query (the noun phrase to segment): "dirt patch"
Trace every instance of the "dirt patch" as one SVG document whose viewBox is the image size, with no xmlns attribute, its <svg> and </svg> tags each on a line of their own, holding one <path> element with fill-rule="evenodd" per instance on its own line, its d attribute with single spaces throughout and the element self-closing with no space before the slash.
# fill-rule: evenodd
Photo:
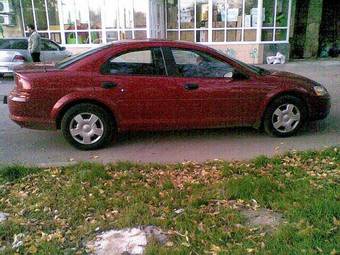
<svg viewBox="0 0 340 255">
<path fill-rule="evenodd" d="M 261 208 L 259 204 L 254 199 L 248 202 L 241 200 L 211 200 L 207 206 L 201 208 L 202 213 L 213 214 L 217 214 L 222 207 L 226 207 L 231 208 L 238 211 L 246 220 L 246 225 L 250 227 L 258 227 L 262 228 L 266 232 L 272 232 L 276 230 L 279 225 L 281 225 L 284 221 L 283 215 L 279 213 L 265 208 Z"/>
<path fill-rule="evenodd" d="M 283 223 L 283 218 L 282 214 L 266 209 L 263 208 L 255 210 L 251 209 L 244 208 L 240 209 L 240 213 L 246 218 L 246 220 L 247 225 L 254 227 L 261 227 L 267 232 L 274 232 L 277 227 Z"/>
</svg>

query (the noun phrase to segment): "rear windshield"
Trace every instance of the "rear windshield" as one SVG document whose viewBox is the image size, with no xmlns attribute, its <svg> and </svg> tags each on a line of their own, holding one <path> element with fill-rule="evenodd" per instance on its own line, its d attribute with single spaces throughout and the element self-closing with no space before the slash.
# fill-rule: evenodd
<svg viewBox="0 0 340 255">
<path fill-rule="evenodd" d="M 5 49 L 20 50 L 24 50 L 28 48 L 28 41 L 24 39 L 0 39 L 0 49 Z"/>
<path fill-rule="evenodd" d="M 61 61 L 56 64 L 56 67 L 60 69 L 63 69 L 93 54 L 111 46 L 111 44 L 109 44 L 97 48 L 91 49 L 82 53 L 74 55 L 65 59 Z"/>
</svg>

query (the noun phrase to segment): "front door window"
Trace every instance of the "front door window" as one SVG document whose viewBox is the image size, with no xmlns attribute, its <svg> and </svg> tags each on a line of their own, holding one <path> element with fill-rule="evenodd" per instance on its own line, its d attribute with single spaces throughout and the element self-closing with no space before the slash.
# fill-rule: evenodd
<svg viewBox="0 0 340 255">
<path fill-rule="evenodd" d="M 228 64 L 202 52 L 186 50 L 178 49 L 172 49 L 172 52 L 179 76 L 184 77 L 193 77 L 216 78 L 229 78 L 229 74 L 233 72 L 233 67 Z"/>
</svg>

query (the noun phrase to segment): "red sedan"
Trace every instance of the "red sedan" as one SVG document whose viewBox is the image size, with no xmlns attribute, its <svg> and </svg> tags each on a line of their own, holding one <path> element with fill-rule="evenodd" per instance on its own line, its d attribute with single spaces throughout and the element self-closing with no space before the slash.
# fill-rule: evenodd
<svg viewBox="0 0 340 255">
<path fill-rule="evenodd" d="M 61 129 L 66 139 L 77 148 L 87 150 L 100 148 L 112 141 L 119 132 L 137 130 L 157 130 L 211 128 L 233 126 L 252 126 L 256 128 L 263 127 L 265 131 L 271 135 L 286 137 L 295 134 L 306 121 L 326 118 L 330 110 L 330 97 L 326 89 L 316 82 L 294 74 L 283 72 L 269 71 L 234 60 L 208 47 L 190 43 L 153 40 L 146 41 L 123 41 L 101 47 L 67 59 L 54 65 L 30 65 L 16 71 L 15 78 L 16 86 L 8 98 L 10 118 L 23 127 L 38 129 Z"/>
</svg>

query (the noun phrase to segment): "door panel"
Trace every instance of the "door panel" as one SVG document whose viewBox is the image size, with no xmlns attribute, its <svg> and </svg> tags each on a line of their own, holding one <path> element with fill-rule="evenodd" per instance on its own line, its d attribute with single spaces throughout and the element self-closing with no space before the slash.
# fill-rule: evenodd
<svg viewBox="0 0 340 255">
<path fill-rule="evenodd" d="M 206 53 L 184 49 L 165 49 L 167 56 L 167 62 L 168 66 L 175 66 L 177 70 L 173 70 L 173 75 L 177 76 L 173 81 L 183 92 L 179 94 L 178 101 L 178 114 L 177 118 L 179 123 L 185 127 L 214 127 L 232 125 L 236 125 L 241 121 L 239 112 L 240 94 L 240 89 L 244 81 L 237 81 L 226 77 L 229 73 L 233 71 L 233 67 L 228 64 L 214 58 Z M 194 84 L 196 89 L 188 90 L 185 88 L 187 84 Z"/>
<path fill-rule="evenodd" d="M 176 116 L 178 91 L 176 85 L 172 82 L 172 78 L 166 76 L 165 66 L 163 60 L 160 48 L 149 48 L 127 52 L 114 57 L 105 64 L 102 68 L 102 73 L 95 76 L 96 90 L 98 97 L 103 98 L 116 109 L 116 113 L 119 123 L 119 127 L 123 130 L 136 130 L 145 129 L 154 130 L 167 128 L 172 129 L 176 127 L 177 123 Z M 104 85 L 111 83 L 111 88 L 103 88 Z"/>
<path fill-rule="evenodd" d="M 184 127 L 215 127 L 232 125 L 236 125 L 240 120 L 240 116 L 238 112 L 238 108 L 240 100 L 239 94 L 240 90 L 240 83 L 226 78 L 225 79 L 197 78 L 176 78 L 174 81 L 178 87 L 182 89 L 182 93 L 179 93 L 178 101 L 178 109 L 177 118 L 179 123 Z M 185 84 L 194 84 L 198 86 L 198 88 L 194 90 L 185 90 Z"/>
<path fill-rule="evenodd" d="M 119 120 L 119 125 L 122 130 L 137 130 L 146 129 L 153 130 L 170 128 L 175 128 L 176 124 L 176 110 L 177 92 L 176 87 L 172 86 L 172 83 L 169 78 L 160 76 L 156 77 L 138 76 L 133 76 L 129 77 L 123 76 L 112 76 L 102 75 L 95 78 L 96 82 L 102 84 L 109 81 L 116 84 L 117 86 L 110 90 L 97 86 L 96 91 L 100 93 L 100 97 L 104 96 L 108 100 L 115 103 Z"/>
</svg>

